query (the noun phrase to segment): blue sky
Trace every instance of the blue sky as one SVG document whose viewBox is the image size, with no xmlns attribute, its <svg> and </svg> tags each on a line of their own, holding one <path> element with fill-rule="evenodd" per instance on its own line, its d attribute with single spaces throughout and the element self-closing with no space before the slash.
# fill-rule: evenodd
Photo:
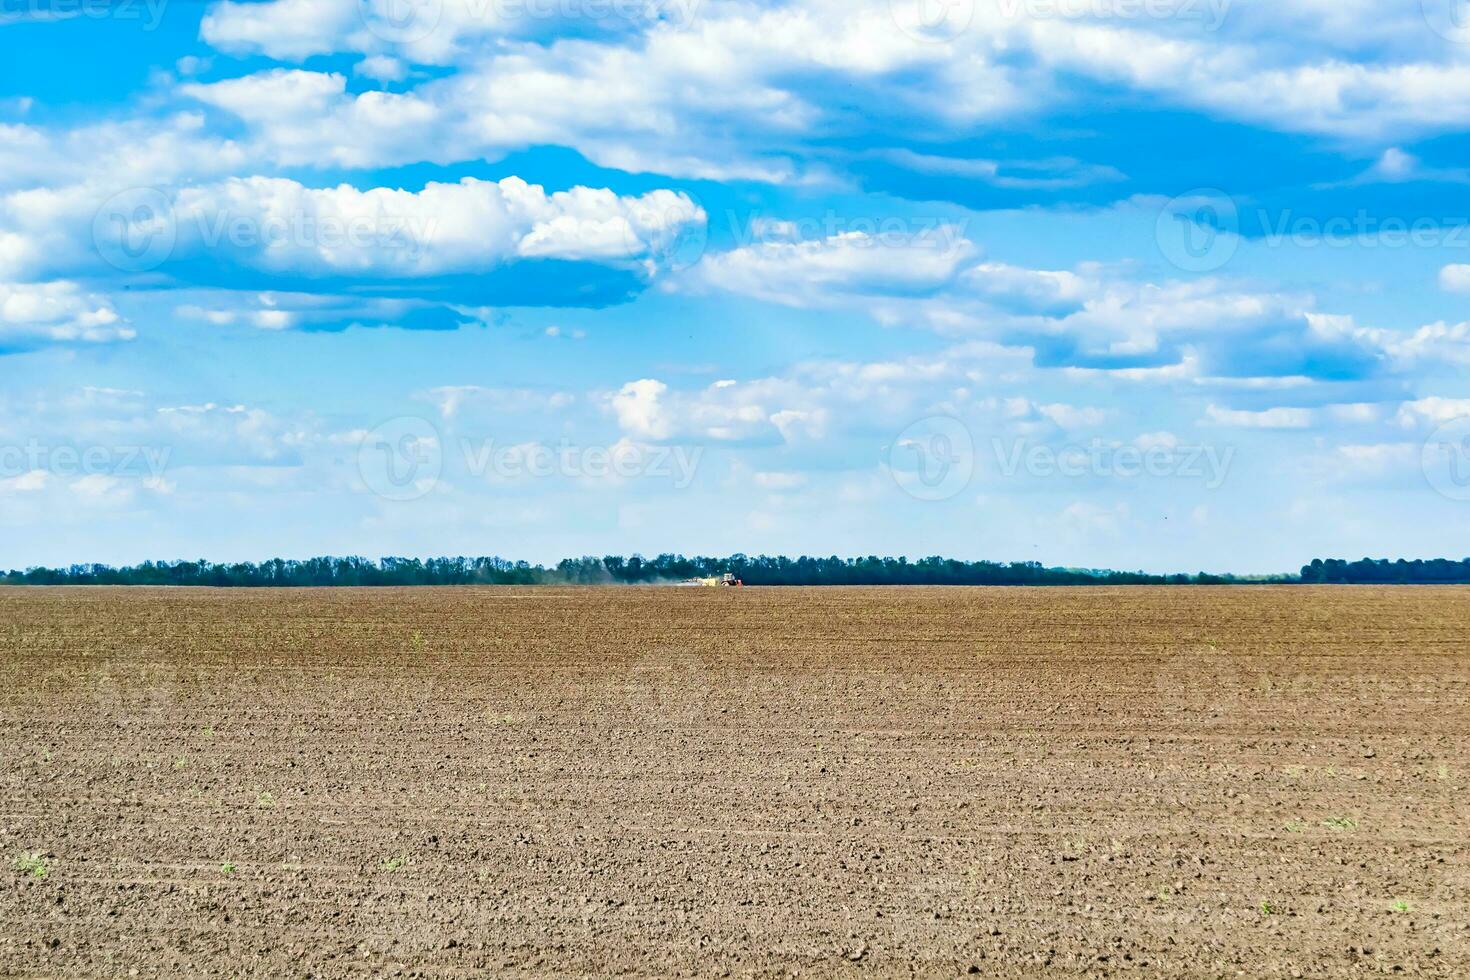
<svg viewBox="0 0 1470 980">
<path fill-rule="evenodd" d="M 1426 0 L 1386 9 L 1367 0 L 756 0 L 9 0 L 0 12 L 0 566 L 196 557 L 226 560 L 321 554 L 498 554 L 544 561 L 591 552 L 927 554 L 1157 570 L 1277 571 L 1319 556 L 1463 557 L 1470 538 L 1470 3 Z"/>
</svg>

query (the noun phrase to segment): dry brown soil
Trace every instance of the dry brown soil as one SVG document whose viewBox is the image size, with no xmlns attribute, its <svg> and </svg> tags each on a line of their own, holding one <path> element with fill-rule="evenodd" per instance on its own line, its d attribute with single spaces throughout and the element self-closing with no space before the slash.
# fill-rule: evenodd
<svg viewBox="0 0 1470 980">
<path fill-rule="evenodd" d="M 708 975 L 1351 977 L 1393 973 L 1470 978 L 1470 589 L 1311 588 L 1030 590 L 850 589 L 0 590 L 0 973 L 49 976 Z"/>
</svg>

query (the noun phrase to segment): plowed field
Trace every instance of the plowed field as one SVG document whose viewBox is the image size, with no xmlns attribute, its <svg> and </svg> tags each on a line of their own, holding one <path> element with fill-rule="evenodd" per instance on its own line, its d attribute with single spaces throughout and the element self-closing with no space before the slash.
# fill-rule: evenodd
<svg viewBox="0 0 1470 980">
<path fill-rule="evenodd" d="M 1233 977 L 1470 976 L 1470 589 L 489 589 L 292 591 L 0 590 L 0 974 L 49 976 L 640 975 L 1106 975 Z"/>
</svg>

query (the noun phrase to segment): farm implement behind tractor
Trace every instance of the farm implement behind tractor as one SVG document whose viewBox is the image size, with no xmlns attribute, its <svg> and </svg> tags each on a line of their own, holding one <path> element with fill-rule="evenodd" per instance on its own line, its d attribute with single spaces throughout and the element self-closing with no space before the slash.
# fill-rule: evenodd
<svg viewBox="0 0 1470 980">
<path fill-rule="evenodd" d="M 709 587 L 713 588 L 730 587 L 742 587 L 744 583 L 729 572 L 721 576 L 697 578 L 692 578 L 679 583 L 679 587 Z"/>
</svg>

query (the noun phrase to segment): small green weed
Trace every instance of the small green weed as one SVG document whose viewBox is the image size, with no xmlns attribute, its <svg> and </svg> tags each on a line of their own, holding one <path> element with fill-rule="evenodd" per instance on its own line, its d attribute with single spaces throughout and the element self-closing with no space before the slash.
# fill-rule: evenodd
<svg viewBox="0 0 1470 980">
<path fill-rule="evenodd" d="M 383 860 L 380 864 L 380 869 L 387 871 L 396 871 L 404 867 L 407 862 L 407 858 L 403 856 L 395 856 Z"/>
<path fill-rule="evenodd" d="M 33 853 L 24 853 L 15 859 L 14 866 L 16 870 L 33 878 L 45 878 L 49 871 L 42 854 L 38 852 Z"/>
</svg>

